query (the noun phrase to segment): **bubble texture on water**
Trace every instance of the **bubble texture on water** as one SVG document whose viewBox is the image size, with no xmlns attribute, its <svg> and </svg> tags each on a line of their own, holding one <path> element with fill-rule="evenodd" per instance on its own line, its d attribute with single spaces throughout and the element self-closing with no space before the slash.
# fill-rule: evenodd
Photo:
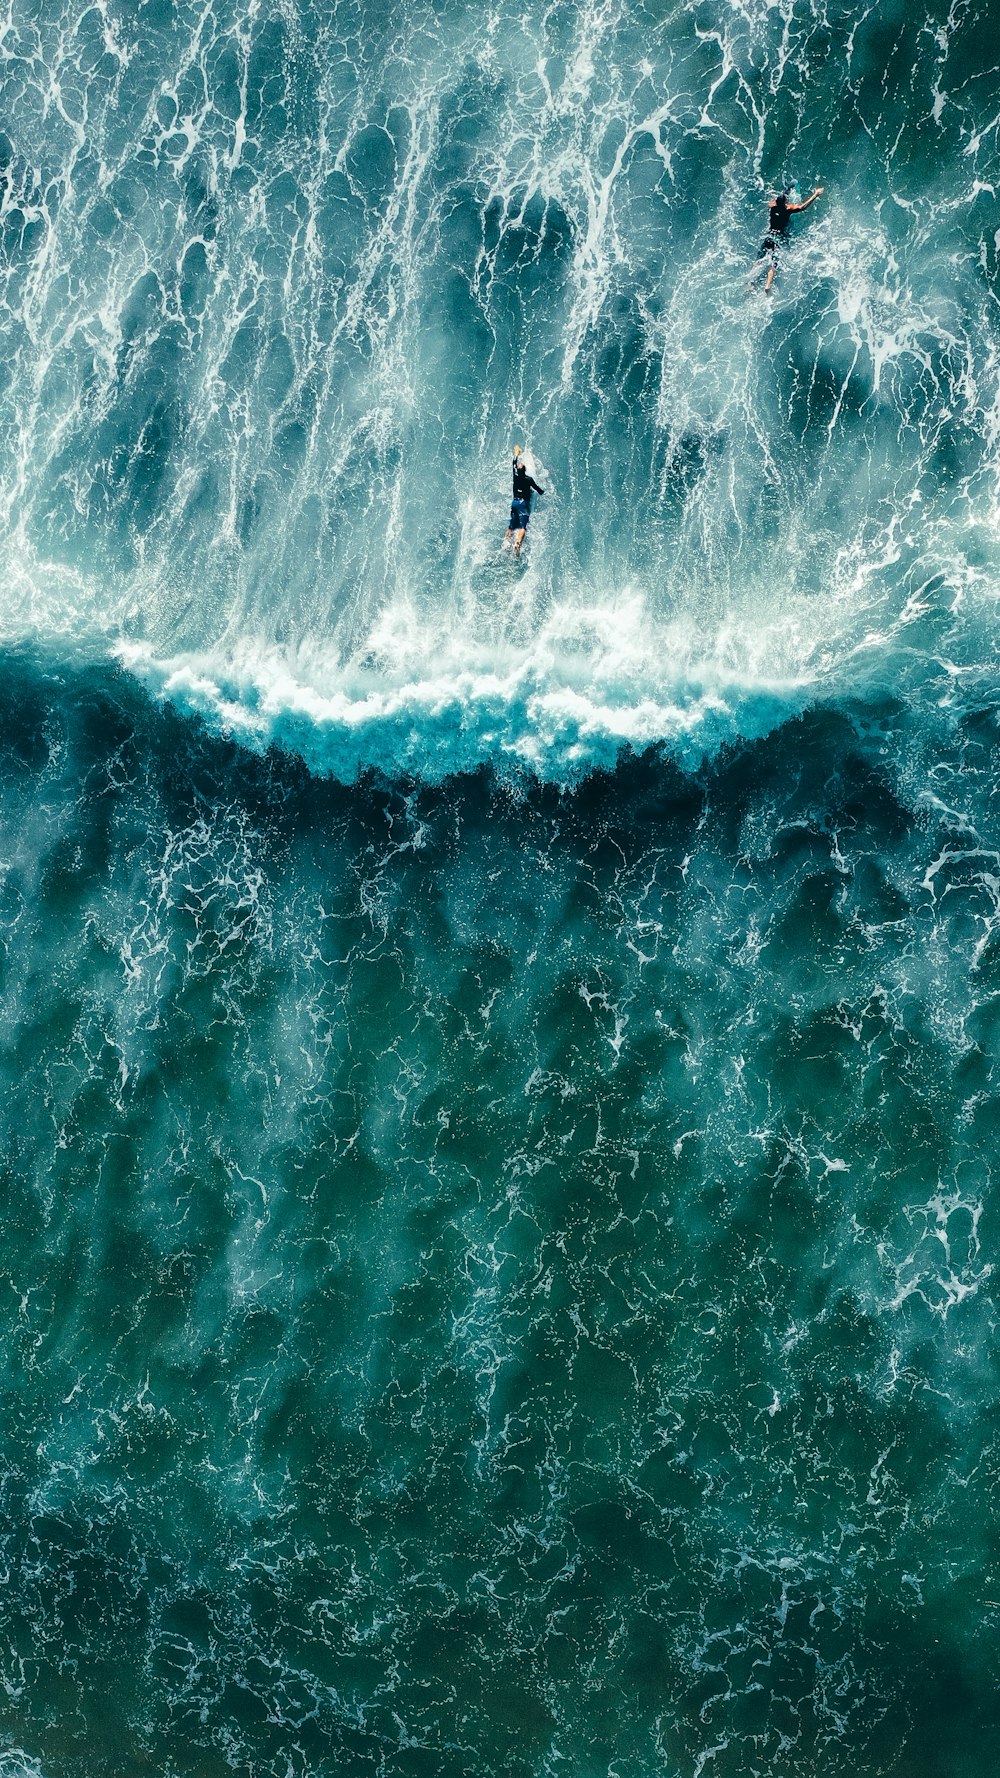
<svg viewBox="0 0 1000 1778">
<path fill-rule="evenodd" d="M 3 934 L 3 1342 L 0 1733 L 48 1778 L 106 1774 L 620 1773 L 983 1774 L 996 1763 L 996 1223 L 997 707 L 968 718 L 920 790 L 921 749 L 898 704 L 877 729 L 829 712 L 807 716 L 692 780 L 653 756 L 568 794 L 511 792 L 483 775 L 437 789 L 343 789 L 212 741 L 148 706 L 128 680 L 6 659 L 0 784 Z M 962 784 L 950 806 L 937 795 L 944 767 Z"/>
<path fill-rule="evenodd" d="M 147 4 L 14 10 L 3 42 L 10 122 L 0 220 L 0 464 L 5 634 L 58 637 L 87 652 L 115 650 L 154 687 L 260 747 L 274 739 L 348 781 L 369 765 L 435 776 L 490 760 L 566 781 L 659 739 L 691 763 L 739 734 L 760 734 L 810 701 L 915 681 L 922 695 L 994 672 L 999 428 L 994 172 L 1000 99 L 983 5 L 715 4 L 583 0 L 531 10 L 452 4 Z M 796 229 L 770 299 L 759 288 L 766 199 L 780 182 L 827 191 Z M 512 443 L 528 438 L 544 470 L 525 559 L 501 560 Z"/>
<path fill-rule="evenodd" d="M 0 149 L 0 1338 L 0 1778 L 992 1778 L 998 1767 L 996 1012 L 1000 990 L 997 631 L 1000 416 L 996 187 L 1000 77 L 987 1 L 551 0 L 536 10 L 455 0 L 15 2 L 0 30 L 5 102 Z M 796 225 L 770 298 L 759 289 L 766 197 L 784 183 L 825 195 Z M 512 443 L 530 443 L 543 484 L 521 564 L 501 558 Z"/>
</svg>

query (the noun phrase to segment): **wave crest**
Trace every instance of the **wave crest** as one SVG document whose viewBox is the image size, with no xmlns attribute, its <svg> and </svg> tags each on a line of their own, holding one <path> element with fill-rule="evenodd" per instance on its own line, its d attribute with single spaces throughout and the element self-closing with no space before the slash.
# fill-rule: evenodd
<svg viewBox="0 0 1000 1778">
<path fill-rule="evenodd" d="M 569 648 L 556 620 L 529 646 L 482 646 L 441 642 L 437 649 L 388 661 L 377 647 L 346 664 L 328 650 L 239 644 L 235 649 L 161 656 L 147 643 L 121 643 L 117 656 L 151 691 L 204 718 L 210 726 L 262 751 L 272 746 L 301 755 L 311 770 L 349 782 L 372 768 L 389 776 L 413 773 L 430 782 L 487 765 L 569 784 L 615 764 L 622 750 L 662 745 L 685 766 L 692 769 L 730 740 L 762 736 L 802 708 L 811 682 L 795 675 L 767 677 L 696 657 L 691 636 L 649 637 L 639 649 L 606 613 L 591 629 L 589 650 Z"/>
</svg>

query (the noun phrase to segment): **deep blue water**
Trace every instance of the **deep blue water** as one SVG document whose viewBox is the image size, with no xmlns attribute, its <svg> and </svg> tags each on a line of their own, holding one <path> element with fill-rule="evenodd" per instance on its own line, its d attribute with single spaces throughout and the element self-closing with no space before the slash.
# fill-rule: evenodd
<svg viewBox="0 0 1000 1778">
<path fill-rule="evenodd" d="M 114 4 L 64 9 L 17 4 L 3 24 L 0 238 L 0 1329 L 0 1778 L 991 1778 L 1000 1760 L 996 1149 L 1000 1058 L 1000 311 L 998 307 L 1000 44 L 988 4 L 605 0 L 600 4 Z M 825 191 L 795 226 L 770 297 L 752 280 L 773 190 Z M 521 563 L 502 555 L 512 444 L 529 443 L 543 483 Z"/>
</svg>

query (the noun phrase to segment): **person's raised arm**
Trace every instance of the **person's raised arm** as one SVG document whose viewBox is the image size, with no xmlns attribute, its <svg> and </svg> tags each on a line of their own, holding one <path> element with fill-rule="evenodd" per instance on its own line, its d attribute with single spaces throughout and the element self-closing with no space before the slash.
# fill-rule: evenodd
<svg viewBox="0 0 1000 1778">
<path fill-rule="evenodd" d="M 810 196 L 810 197 L 800 204 L 796 205 L 788 205 L 789 213 L 800 213 L 808 208 L 816 201 L 819 196 L 823 195 L 825 187 L 817 187 Z"/>
</svg>

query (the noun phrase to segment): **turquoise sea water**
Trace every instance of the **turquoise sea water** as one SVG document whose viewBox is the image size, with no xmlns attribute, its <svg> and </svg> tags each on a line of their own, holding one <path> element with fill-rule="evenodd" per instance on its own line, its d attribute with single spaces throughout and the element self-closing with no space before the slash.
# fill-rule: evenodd
<svg viewBox="0 0 1000 1778">
<path fill-rule="evenodd" d="M 105 3 L 61 11 L 58 0 L 6 15 L 0 222 L 0 1330 L 0 1778 L 988 1778 L 1000 1760 L 998 1209 L 1000 1010 L 1000 316 L 997 281 L 1000 48 L 988 5 L 618 1 L 564 5 Z M 827 190 L 795 230 L 770 299 L 749 288 L 771 192 L 782 182 Z M 501 560 L 512 442 L 528 439 L 544 472 L 523 563 Z"/>
</svg>

